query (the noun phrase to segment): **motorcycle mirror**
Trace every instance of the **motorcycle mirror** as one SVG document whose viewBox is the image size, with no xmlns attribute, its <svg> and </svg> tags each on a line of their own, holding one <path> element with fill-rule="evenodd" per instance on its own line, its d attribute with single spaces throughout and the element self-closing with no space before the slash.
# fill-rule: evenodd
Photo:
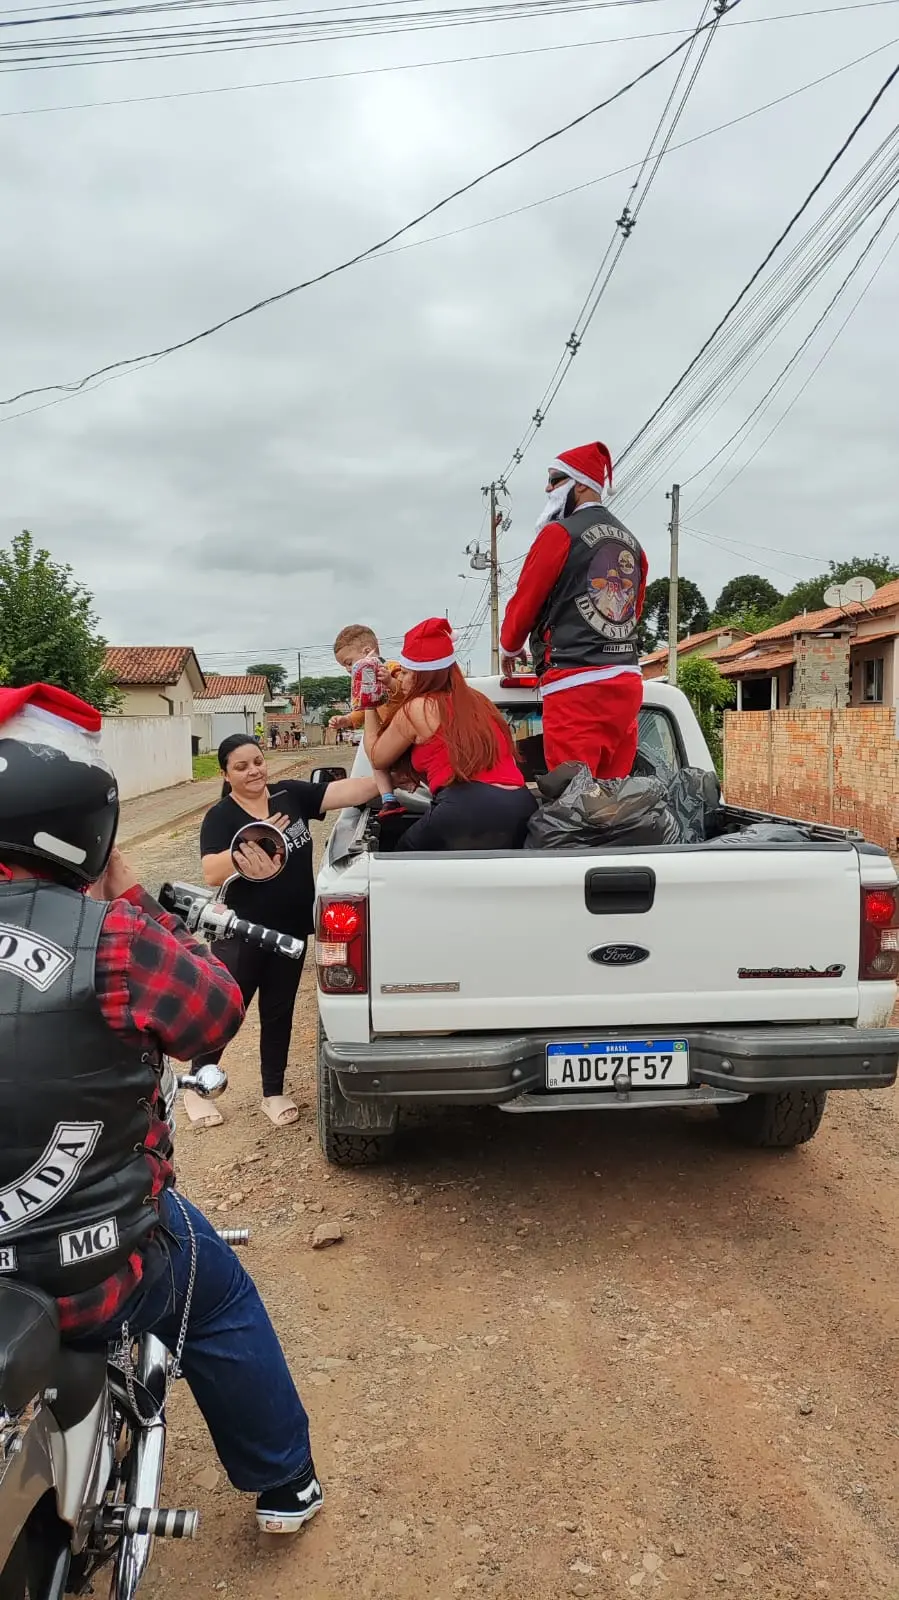
<svg viewBox="0 0 899 1600">
<path fill-rule="evenodd" d="M 238 830 L 231 842 L 231 859 L 237 875 L 250 881 L 260 881 L 250 877 L 245 868 L 240 852 L 244 845 L 251 844 L 258 846 L 269 856 L 277 870 L 266 881 L 271 881 L 271 877 L 277 876 L 284 868 L 287 858 L 287 842 L 282 832 L 271 823 L 263 821 L 254 822 L 245 825 Z M 218 898 L 223 899 L 223 893 Z"/>
<path fill-rule="evenodd" d="M 228 1081 L 227 1075 L 217 1064 L 206 1064 L 198 1067 L 194 1073 L 178 1075 L 178 1087 L 183 1090 L 191 1089 L 202 1098 L 211 1099 L 220 1097 L 227 1087 Z"/>
</svg>

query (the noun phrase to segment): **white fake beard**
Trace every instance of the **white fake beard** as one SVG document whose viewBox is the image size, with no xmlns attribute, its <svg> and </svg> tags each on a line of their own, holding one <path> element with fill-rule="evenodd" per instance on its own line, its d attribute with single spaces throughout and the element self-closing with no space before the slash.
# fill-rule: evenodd
<svg viewBox="0 0 899 1600">
<path fill-rule="evenodd" d="M 572 480 L 566 480 L 554 487 L 548 496 L 541 514 L 535 526 L 535 534 L 539 534 L 547 525 L 558 520 L 563 513 L 568 496 L 574 485 Z"/>
</svg>

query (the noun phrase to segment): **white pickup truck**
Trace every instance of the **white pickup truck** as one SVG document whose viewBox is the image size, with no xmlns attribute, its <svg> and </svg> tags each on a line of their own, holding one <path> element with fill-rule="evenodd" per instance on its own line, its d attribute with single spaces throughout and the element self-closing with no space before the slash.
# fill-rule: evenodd
<svg viewBox="0 0 899 1600">
<path fill-rule="evenodd" d="M 337 1165 L 362 1165 L 390 1156 L 403 1106 L 481 1104 L 509 1112 L 625 1110 L 713 1104 L 731 1134 L 752 1146 L 790 1148 L 811 1138 L 820 1124 L 828 1090 L 885 1087 L 896 1081 L 899 1031 L 890 1028 L 899 969 L 899 884 L 889 856 L 851 831 L 806 824 L 810 837 L 779 844 L 734 839 L 648 848 L 391 853 L 368 811 L 343 812 L 331 835 L 317 885 L 316 964 L 319 1002 L 318 1117 L 322 1150 Z M 668 684 L 648 681 L 640 721 L 640 752 L 655 767 L 713 767 L 688 699 Z M 508 717 L 534 778 L 541 768 L 540 707 L 535 687 L 495 678 L 475 682 Z M 725 824 L 731 836 L 768 817 L 726 807 Z M 364 749 L 358 750 L 353 773 L 369 771 Z"/>
</svg>

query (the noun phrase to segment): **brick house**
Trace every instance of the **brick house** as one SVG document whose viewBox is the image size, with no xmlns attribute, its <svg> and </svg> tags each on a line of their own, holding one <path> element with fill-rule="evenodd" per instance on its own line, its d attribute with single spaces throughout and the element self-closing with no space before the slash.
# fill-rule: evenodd
<svg viewBox="0 0 899 1600">
<path fill-rule="evenodd" d="M 122 698 L 117 714 L 128 717 L 192 716 L 194 708 L 194 697 L 203 691 L 206 681 L 192 647 L 128 646 L 107 648 L 104 663 L 105 670 L 119 690 Z"/>
<path fill-rule="evenodd" d="M 714 660 L 729 647 L 748 638 L 747 631 L 738 627 L 709 629 L 689 636 L 679 642 L 677 648 L 678 662 L 697 654 Z M 644 679 L 659 679 L 667 677 L 668 667 L 668 644 L 641 658 Z"/>
<path fill-rule="evenodd" d="M 211 674 L 207 677 L 205 688 L 196 696 L 194 732 L 202 741 L 201 747 L 215 749 L 224 737 L 237 732 L 253 735 L 256 727 L 264 724 L 265 705 L 269 695 L 269 685 L 264 675 L 227 675 Z"/>
<path fill-rule="evenodd" d="M 736 709 L 746 711 L 789 709 L 838 709 L 847 707 L 884 706 L 899 710 L 899 656 L 895 647 L 899 632 L 899 579 L 880 587 L 868 602 L 806 613 L 749 638 L 736 641 L 715 656 L 721 673 L 735 683 L 737 692 Z"/>
</svg>

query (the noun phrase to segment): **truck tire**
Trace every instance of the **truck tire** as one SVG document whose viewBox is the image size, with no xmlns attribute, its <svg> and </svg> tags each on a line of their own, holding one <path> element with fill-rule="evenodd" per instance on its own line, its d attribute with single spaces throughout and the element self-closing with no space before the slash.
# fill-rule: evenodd
<svg viewBox="0 0 899 1600">
<path fill-rule="evenodd" d="M 729 1134 L 738 1142 L 756 1148 L 790 1149 L 807 1142 L 816 1134 L 825 1110 L 827 1091 L 807 1091 L 799 1089 L 779 1093 L 753 1094 L 744 1102 L 718 1105 L 718 1112 Z"/>
<path fill-rule="evenodd" d="M 323 1032 L 319 1022 L 317 1058 L 317 1122 L 320 1147 L 328 1162 L 339 1167 L 359 1167 L 379 1164 L 392 1158 L 396 1140 L 396 1130 L 380 1133 L 350 1132 L 334 1129 L 333 1118 L 335 1097 L 339 1092 L 330 1069 L 324 1061 L 322 1048 Z"/>
</svg>

